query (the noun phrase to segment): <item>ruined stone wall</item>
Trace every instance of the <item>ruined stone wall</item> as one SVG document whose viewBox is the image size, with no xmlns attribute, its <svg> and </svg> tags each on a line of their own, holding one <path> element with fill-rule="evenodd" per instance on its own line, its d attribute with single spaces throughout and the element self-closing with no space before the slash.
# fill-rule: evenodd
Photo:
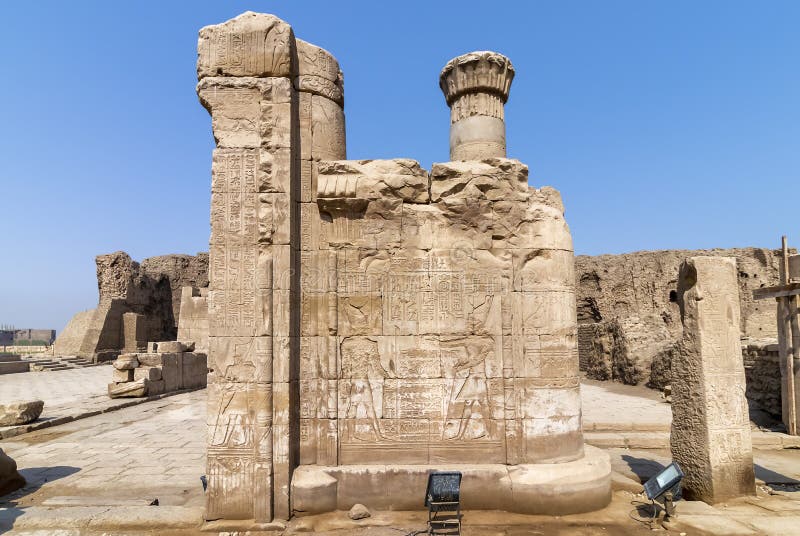
<svg viewBox="0 0 800 536">
<path fill-rule="evenodd" d="M 153 341 L 176 340 L 180 310 L 181 290 L 183 286 L 208 287 L 208 253 L 200 253 L 196 256 L 184 255 L 169 255 L 147 258 L 141 264 L 134 261 L 125 253 L 121 251 L 110 254 L 97 256 L 96 261 L 99 299 L 97 308 L 89 312 L 77 313 L 54 344 L 58 355 L 77 355 L 89 358 L 114 358 L 126 345 L 125 325 L 136 332 L 128 334 L 128 340 Z M 124 313 L 138 313 L 142 325 L 122 322 Z"/>
<path fill-rule="evenodd" d="M 180 312 L 181 290 L 184 286 L 203 288 L 208 287 L 208 253 L 200 253 L 196 256 L 175 254 L 146 258 L 140 263 L 135 262 L 125 252 L 119 252 L 98 256 L 96 260 L 99 297 L 100 304 L 116 299 L 122 299 L 128 311 L 146 315 L 147 333 L 148 340 L 174 340 L 177 334 L 178 319 Z"/>
<path fill-rule="evenodd" d="M 781 380 L 778 345 L 771 341 L 760 341 L 753 340 L 744 342 L 742 346 L 746 379 L 746 395 L 751 408 L 764 411 L 779 419 L 782 413 L 781 400 Z"/>
<path fill-rule="evenodd" d="M 669 382 L 669 361 L 675 341 L 680 337 L 681 327 L 677 301 L 677 276 L 680 263 L 689 256 L 724 256 L 736 258 L 741 316 L 740 327 L 742 336 L 755 338 L 776 337 L 776 325 L 773 304 L 752 299 L 752 290 L 779 283 L 780 251 L 757 248 L 732 249 L 647 251 L 620 255 L 576 256 L 579 332 L 582 370 L 595 379 L 610 379 L 629 384 L 644 384 L 659 389 Z"/>
<path fill-rule="evenodd" d="M 754 289 L 779 284 L 780 251 L 761 248 L 737 248 L 733 249 L 644 251 L 620 255 L 576 256 L 576 271 L 578 295 L 578 321 L 582 324 L 614 319 L 635 317 L 652 319 L 659 318 L 672 336 L 678 338 L 681 328 L 677 302 L 677 276 L 680 263 L 686 258 L 692 256 L 720 256 L 735 257 L 737 262 L 740 302 L 742 314 L 741 329 L 743 335 L 756 338 L 777 337 L 773 307 L 771 303 L 754 301 L 751 294 Z"/>
</svg>

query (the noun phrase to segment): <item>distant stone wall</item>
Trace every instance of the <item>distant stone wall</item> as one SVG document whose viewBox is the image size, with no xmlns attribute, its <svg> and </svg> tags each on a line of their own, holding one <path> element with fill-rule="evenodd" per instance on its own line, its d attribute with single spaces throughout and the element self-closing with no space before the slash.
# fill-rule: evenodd
<svg viewBox="0 0 800 536">
<path fill-rule="evenodd" d="M 743 344 L 743 355 L 746 379 L 746 395 L 752 409 L 760 409 L 777 418 L 781 418 L 781 379 L 779 361 L 778 346 L 776 341 L 748 341 Z"/>
<path fill-rule="evenodd" d="M 77 356 L 80 352 L 83 341 L 90 326 L 95 313 L 95 309 L 84 311 L 75 314 L 56 339 L 53 346 L 53 354 L 59 356 Z"/>
<path fill-rule="evenodd" d="M 64 335 L 55 344 L 60 354 L 64 352 L 98 360 L 114 359 L 128 344 L 142 345 L 145 341 L 164 341 L 175 340 L 177 336 L 182 287 L 187 286 L 202 288 L 208 287 L 208 253 L 200 253 L 196 256 L 184 255 L 170 255 L 147 258 L 140 263 L 135 262 L 125 253 L 120 251 L 106 255 L 96 257 L 99 300 L 98 305 L 91 313 L 79 313 L 70 321 Z"/>
<path fill-rule="evenodd" d="M 0 345 L 17 345 L 21 346 L 29 344 L 51 345 L 56 337 L 56 331 L 52 329 L 5 329 L 0 331 Z"/>
<path fill-rule="evenodd" d="M 741 312 L 741 332 L 743 336 L 755 339 L 776 337 L 775 305 L 769 301 L 753 301 L 752 290 L 779 283 L 780 251 L 758 248 L 646 251 L 620 255 L 576 256 L 577 299 L 579 328 L 579 353 L 582 370 L 592 378 L 614 380 L 629 384 L 645 384 L 658 389 L 668 383 L 670 359 L 675 341 L 680 337 L 682 329 L 677 301 L 677 278 L 679 266 L 683 259 L 694 256 L 723 256 L 736 258 Z"/>
<path fill-rule="evenodd" d="M 780 251 L 760 248 L 737 248 L 733 249 L 644 251 L 620 255 L 576 256 L 578 322 L 584 324 L 633 317 L 653 319 L 662 324 L 675 339 L 681 334 L 680 316 L 677 303 L 677 278 L 679 266 L 683 259 L 693 256 L 718 256 L 735 257 L 737 262 L 742 335 L 753 338 L 776 337 L 775 304 L 768 301 L 754 301 L 751 294 L 754 289 L 779 283 Z"/>
</svg>

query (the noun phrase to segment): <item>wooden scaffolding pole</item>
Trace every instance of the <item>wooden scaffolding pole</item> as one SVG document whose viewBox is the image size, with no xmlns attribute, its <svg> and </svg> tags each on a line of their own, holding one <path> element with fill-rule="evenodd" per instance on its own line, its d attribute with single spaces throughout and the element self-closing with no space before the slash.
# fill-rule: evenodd
<svg viewBox="0 0 800 536">
<path fill-rule="evenodd" d="M 784 422 L 790 435 L 798 435 L 797 428 L 797 415 L 794 362 L 800 343 L 800 335 L 797 324 L 796 296 L 777 297 L 778 305 L 778 325 L 779 347 L 781 363 L 781 369 L 785 371 L 784 381 L 786 392 L 785 401 L 782 405 L 784 410 Z M 788 248 L 786 236 L 782 236 L 782 262 L 781 283 L 786 286 L 789 282 L 789 269 Z"/>
</svg>

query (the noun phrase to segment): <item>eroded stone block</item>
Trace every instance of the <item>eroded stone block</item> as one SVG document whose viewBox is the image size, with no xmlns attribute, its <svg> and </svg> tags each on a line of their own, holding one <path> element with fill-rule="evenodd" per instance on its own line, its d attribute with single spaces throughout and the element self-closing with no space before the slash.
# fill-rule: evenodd
<svg viewBox="0 0 800 536">
<path fill-rule="evenodd" d="M 736 263 L 735 258 L 715 257 L 690 257 L 681 266 L 678 284 L 678 296 L 683 326 L 683 337 L 672 363 L 672 400 L 673 418 L 671 438 L 672 455 L 686 473 L 682 486 L 684 497 L 716 504 L 735 497 L 755 494 L 755 485 L 749 417 L 745 395 L 745 379 L 739 335 L 740 315 Z"/>
</svg>

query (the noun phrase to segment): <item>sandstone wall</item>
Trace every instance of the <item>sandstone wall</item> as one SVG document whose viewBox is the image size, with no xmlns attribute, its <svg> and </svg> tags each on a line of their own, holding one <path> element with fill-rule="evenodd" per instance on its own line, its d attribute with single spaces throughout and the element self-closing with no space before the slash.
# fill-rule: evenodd
<svg viewBox="0 0 800 536">
<path fill-rule="evenodd" d="M 80 351 L 83 341 L 89 328 L 93 317 L 95 313 L 95 309 L 84 311 L 76 313 L 55 340 L 54 345 L 54 355 L 63 356 L 77 355 Z"/>
<path fill-rule="evenodd" d="M 676 290 L 679 264 L 686 258 L 692 256 L 718 256 L 735 257 L 737 261 L 738 278 L 741 310 L 741 331 L 744 336 L 759 338 L 777 336 L 776 330 L 774 304 L 766 301 L 752 301 L 752 289 L 779 284 L 780 251 L 761 248 L 736 248 L 732 249 L 644 251 L 620 255 L 576 256 L 576 271 L 578 294 L 578 321 L 582 324 L 629 317 L 658 317 L 673 337 L 678 337 L 681 332 Z"/>
<path fill-rule="evenodd" d="M 140 340 L 143 346 L 147 341 L 175 340 L 177 336 L 182 287 L 189 286 L 200 288 L 208 288 L 208 253 L 200 253 L 196 256 L 184 255 L 167 255 L 148 258 L 139 263 L 134 261 L 125 252 L 120 251 L 96 257 L 99 300 L 97 309 L 76 315 L 69 323 L 64 333 L 56 343 L 56 353 L 60 355 L 75 355 L 102 360 L 115 357 L 125 346 L 125 338 L 123 315 L 130 313 L 141 315 L 139 333 L 132 340 Z"/>
<path fill-rule="evenodd" d="M 746 395 L 752 409 L 762 410 L 777 418 L 781 417 L 781 378 L 779 360 L 778 345 L 771 341 L 748 341 L 742 346 L 746 379 Z"/>
<path fill-rule="evenodd" d="M 677 300 L 677 277 L 680 264 L 685 258 L 693 256 L 723 256 L 736 258 L 741 314 L 740 329 L 743 336 L 754 338 L 776 338 L 775 305 L 769 301 L 753 301 L 752 290 L 779 283 L 780 251 L 760 248 L 738 248 L 733 249 L 645 251 L 620 255 L 576 256 L 577 293 L 581 368 L 592 378 L 604 380 L 610 379 L 630 384 L 644 383 L 658 389 L 669 382 L 670 361 L 674 344 L 682 333 Z"/>
</svg>

